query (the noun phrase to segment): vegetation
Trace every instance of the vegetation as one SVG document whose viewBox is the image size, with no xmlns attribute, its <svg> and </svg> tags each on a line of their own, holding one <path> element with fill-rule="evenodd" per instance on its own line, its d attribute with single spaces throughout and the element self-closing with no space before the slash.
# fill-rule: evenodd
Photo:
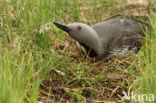
<svg viewBox="0 0 156 103">
<path fill-rule="evenodd" d="M 156 97 L 156 76 L 155 78 L 156 70 L 156 40 L 155 33 L 156 35 L 155 17 L 151 14 L 141 17 L 134 13 L 135 14 L 128 13 L 132 8 L 128 6 L 126 8 L 126 1 L 110 0 L 86 0 L 82 1 L 76 0 L 0 0 L 0 103 L 17 103 L 58 102 L 70 102 L 85 103 L 86 101 L 91 102 L 122 102 L 123 91 L 130 93 L 132 91 L 147 94 L 154 94 Z M 151 34 L 146 36 L 146 41 L 139 54 L 126 57 L 120 57 L 112 58 L 96 63 L 91 63 L 89 58 L 85 57 L 81 50 L 76 47 L 76 43 L 64 32 L 56 28 L 57 27 L 51 23 L 55 21 L 66 24 L 70 22 L 82 22 L 89 25 L 119 16 L 136 16 L 151 25 Z M 154 5 L 150 4 L 147 9 L 148 13 L 155 12 Z M 132 5 L 135 10 L 138 6 Z M 118 8 L 120 4 L 124 7 Z M 125 15 L 125 8 L 128 10 Z M 149 101 L 143 101 L 146 103 Z"/>
</svg>

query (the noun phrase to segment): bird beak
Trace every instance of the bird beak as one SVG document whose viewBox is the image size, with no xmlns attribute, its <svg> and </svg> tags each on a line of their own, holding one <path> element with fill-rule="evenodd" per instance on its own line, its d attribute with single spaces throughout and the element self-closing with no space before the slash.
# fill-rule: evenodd
<svg viewBox="0 0 156 103">
<path fill-rule="evenodd" d="M 56 22 L 53 22 L 57 27 L 67 32 L 72 31 L 71 29 L 64 25 L 60 24 Z"/>
</svg>

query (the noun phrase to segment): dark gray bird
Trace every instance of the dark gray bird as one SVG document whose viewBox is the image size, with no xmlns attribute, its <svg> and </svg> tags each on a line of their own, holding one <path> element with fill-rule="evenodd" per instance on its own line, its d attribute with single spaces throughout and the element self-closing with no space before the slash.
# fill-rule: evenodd
<svg viewBox="0 0 156 103">
<path fill-rule="evenodd" d="M 128 18 L 120 18 L 118 19 L 110 19 L 110 20 L 95 24 L 92 26 L 87 25 L 82 23 L 73 23 L 65 25 L 60 24 L 56 22 L 53 22 L 57 27 L 65 31 L 66 32 L 81 45 L 83 46 L 90 57 L 95 57 L 95 61 L 98 61 L 111 55 L 121 55 L 123 56 L 133 54 L 138 52 L 141 45 L 141 41 L 143 40 L 144 33 L 146 28 L 146 24 L 143 23 L 134 19 Z"/>
</svg>

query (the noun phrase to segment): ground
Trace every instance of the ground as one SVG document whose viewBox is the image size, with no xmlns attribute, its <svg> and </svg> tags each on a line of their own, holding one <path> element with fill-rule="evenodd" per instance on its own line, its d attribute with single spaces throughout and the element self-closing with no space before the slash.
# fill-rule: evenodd
<svg viewBox="0 0 156 103">
<path fill-rule="evenodd" d="M 61 60 L 66 62 L 69 66 L 70 67 L 65 68 L 57 67 L 57 70 L 52 70 L 50 73 L 50 77 L 45 80 L 44 79 L 40 85 L 40 88 L 39 101 L 46 102 L 52 102 L 56 101 L 65 102 L 70 101 L 68 102 L 73 102 L 80 103 L 78 102 L 87 103 L 91 103 L 112 102 L 110 103 L 122 102 L 123 90 L 127 93 L 132 90 L 133 90 L 133 85 L 137 91 L 136 85 L 138 85 L 139 84 L 132 84 L 135 82 L 140 75 L 139 70 L 136 68 L 140 68 L 140 62 L 136 54 L 125 57 L 118 57 L 108 58 L 102 61 L 95 63 L 91 63 L 90 58 L 85 56 L 85 54 L 76 46 L 76 42 L 72 39 L 65 33 L 63 40 L 66 42 L 59 43 L 61 42 L 59 41 L 54 45 L 50 48 L 53 50 L 58 52 L 58 54 L 62 56 Z M 148 11 L 147 10 L 148 5 L 140 3 L 142 4 L 133 3 L 129 2 L 126 6 L 124 5 L 121 7 L 117 7 L 118 9 L 114 10 L 116 7 L 108 8 L 112 10 L 117 13 L 111 15 L 112 11 L 108 10 L 107 15 L 102 14 L 102 18 L 100 18 L 99 22 L 109 19 L 117 17 L 122 17 L 122 15 L 118 15 L 118 13 L 124 13 L 128 11 L 130 11 L 129 16 L 134 17 L 142 17 L 142 19 L 146 19 L 145 15 Z M 84 8 L 80 8 L 80 16 L 83 22 L 89 22 L 85 19 L 85 15 L 87 15 L 87 9 L 85 6 Z M 69 18 L 68 16 L 64 18 L 64 22 L 68 23 Z M 137 8 L 140 10 L 139 13 L 135 10 L 137 5 L 141 5 L 141 6 Z M 98 15 L 99 14 L 100 10 L 97 14 Z M 95 13 L 96 14 L 96 11 L 94 11 Z M 99 19 L 98 16 L 97 19 Z"/>
<path fill-rule="evenodd" d="M 80 100 L 84 102 L 84 101 L 93 102 L 120 101 L 123 95 L 122 91 L 128 91 L 128 90 L 137 77 L 139 77 L 139 73 L 137 69 L 136 69 L 139 64 L 134 66 L 132 63 L 136 64 L 139 62 L 136 58 L 136 54 L 124 57 L 114 57 L 106 59 L 96 63 L 91 63 L 91 58 L 85 56 L 81 49 L 79 49 L 76 45 L 76 41 L 75 41 L 67 35 L 65 35 L 65 43 L 61 43 L 59 42 L 52 46 L 51 49 L 58 52 L 62 57 L 61 60 L 63 61 L 65 60 L 69 65 L 69 67 L 65 68 L 57 67 L 57 70 L 53 70 L 50 74 L 50 78 L 43 80 L 40 86 L 41 92 L 40 90 L 40 94 L 39 101 L 59 101 L 64 102 L 71 101 L 80 102 Z M 133 60 L 136 59 L 136 61 Z"/>
</svg>

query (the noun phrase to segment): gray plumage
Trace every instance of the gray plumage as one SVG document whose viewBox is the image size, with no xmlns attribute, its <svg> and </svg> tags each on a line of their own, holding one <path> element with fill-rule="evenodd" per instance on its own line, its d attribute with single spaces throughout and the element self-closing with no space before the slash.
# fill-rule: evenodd
<svg viewBox="0 0 156 103">
<path fill-rule="evenodd" d="M 101 22 L 103 23 L 98 23 L 92 26 L 89 26 L 85 24 L 81 23 L 73 23 L 65 25 L 64 25 L 54 22 L 55 25 L 68 33 L 69 35 L 83 46 L 89 54 L 90 57 L 95 57 L 95 61 L 98 61 L 111 55 L 127 55 L 135 53 L 137 53 L 141 45 L 142 38 L 143 38 L 146 26 L 147 25 L 143 23 L 135 20 L 133 19 L 123 18 L 119 18 L 121 19 L 111 19 L 107 21 Z"/>
</svg>

